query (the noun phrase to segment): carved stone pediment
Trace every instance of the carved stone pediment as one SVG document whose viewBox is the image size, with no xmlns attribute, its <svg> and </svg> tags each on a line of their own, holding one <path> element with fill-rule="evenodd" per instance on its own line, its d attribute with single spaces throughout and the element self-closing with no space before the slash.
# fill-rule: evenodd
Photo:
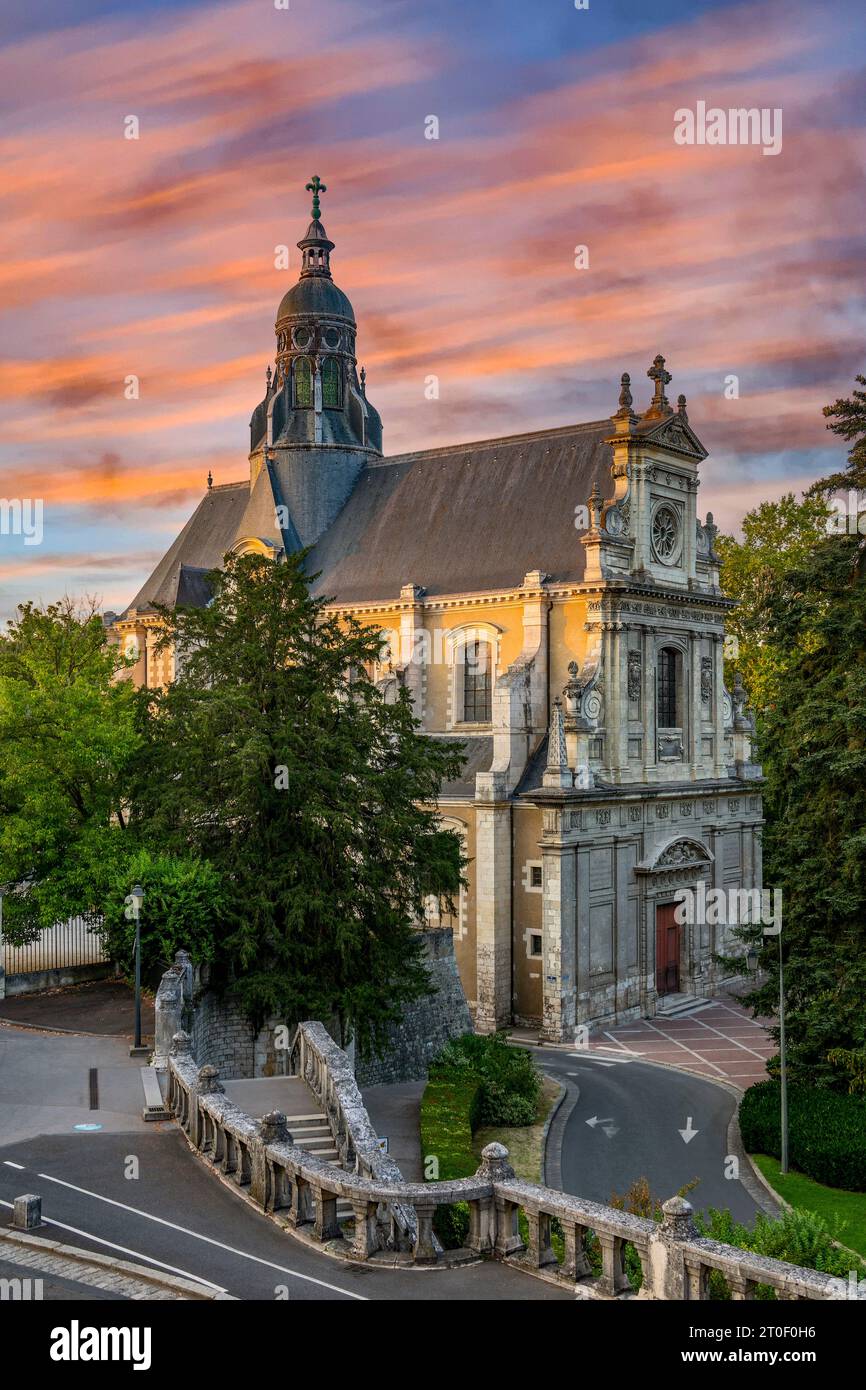
<svg viewBox="0 0 866 1390">
<path fill-rule="evenodd" d="M 687 421 L 676 412 L 661 419 L 654 427 L 647 430 L 643 435 L 645 441 L 698 460 L 706 458 L 708 453 Z"/>
<path fill-rule="evenodd" d="M 636 871 L 643 873 L 661 873 L 676 869 L 701 869 L 714 862 L 714 856 L 702 842 L 690 836 L 677 836 L 657 847 L 636 867 Z"/>
</svg>

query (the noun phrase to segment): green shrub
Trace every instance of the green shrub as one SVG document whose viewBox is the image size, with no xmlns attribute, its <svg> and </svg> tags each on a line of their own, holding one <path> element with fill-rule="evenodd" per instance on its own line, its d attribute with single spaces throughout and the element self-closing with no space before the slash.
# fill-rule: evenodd
<svg viewBox="0 0 866 1390">
<path fill-rule="evenodd" d="M 534 1122 L 541 1094 L 541 1080 L 532 1055 L 523 1049 L 509 1046 L 504 1033 L 483 1036 L 466 1034 L 446 1045 L 435 1060 L 431 1070 L 431 1076 L 447 1074 L 456 1076 L 468 1073 L 474 1074 L 481 1081 L 480 1113 L 472 1129 L 479 1125 L 528 1126 Z"/>
<path fill-rule="evenodd" d="M 735 1221 L 728 1210 L 720 1211 L 711 1208 L 706 1216 L 697 1213 L 695 1220 L 701 1234 L 734 1247 L 846 1279 L 853 1268 L 861 1279 L 866 1271 L 866 1265 L 859 1258 L 835 1244 L 840 1238 L 841 1222 L 832 1231 L 821 1215 L 809 1211 L 784 1209 L 777 1219 L 758 1212 L 752 1231 Z M 711 1299 L 730 1300 L 729 1288 L 721 1273 L 712 1271 L 709 1292 Z M 761 1301 L 776 1299 L 775 1291 L 768 1285 L 758 1285 L 754 1296 Z"/>
<path fill-rule="evenodd" d="M 844 1095 L 826 1089 L 788 1086 L 789 1130 L 789 1158 L 794 1167 L 822 1184 L 851 1191 L 866 1191 L 866 1101 L 856 1095 Z M 764 1081 L 748 1088 L 741 1103 L 739 1117 L 744 1144 L 748 1151 L 781 1157 L 780 1086 L 774 1081 Z"/>
</svg>

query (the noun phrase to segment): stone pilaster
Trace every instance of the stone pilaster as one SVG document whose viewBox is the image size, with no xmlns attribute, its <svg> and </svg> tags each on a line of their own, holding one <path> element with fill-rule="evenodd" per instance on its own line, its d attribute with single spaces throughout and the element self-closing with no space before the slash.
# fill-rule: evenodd
<svg viewBox="0 0 866 1390">
<path fill-rule="evenodd" d="M 501 773 L 479 773 L 476 777 L 476 844 L 475 853 L 477 990 L 476 1029 L 484 1034 L 510 1023 L 512 1006 L 511 991 L 511 853 L 512 849 L 511 808 L 507 800 L 506 779 Z"/>
<path fill-rule="evenodd" d="M 574 845 L 564 843 L 561 836 L 562 810 L 544 808 L 545 836 L 541 843 L 543 863 L 542 936 L 543 960 L 542 964 L 543 1014 L 541 1036 L 549 1041 L 574 1041 L 576 985 L 576 854 Z"/>
</svg>

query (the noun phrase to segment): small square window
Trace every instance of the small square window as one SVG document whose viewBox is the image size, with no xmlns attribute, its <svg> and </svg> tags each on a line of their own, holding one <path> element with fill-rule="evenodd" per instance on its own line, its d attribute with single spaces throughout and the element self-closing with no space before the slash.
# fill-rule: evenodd
<svg viewBox="0 0 866 1390">
<path fill-rule="evenodd" d="M 532 933 L 530 936 L 530 953 L 532 957 L 542 957 L 542 935 L 539 933 Z"/>
<path fill-rule="evenodd" d="M 533 865 L 531 868 L 531 886 L 535 888 L 542 888 L 542 866 L 538 865 Z"/>
</svg>

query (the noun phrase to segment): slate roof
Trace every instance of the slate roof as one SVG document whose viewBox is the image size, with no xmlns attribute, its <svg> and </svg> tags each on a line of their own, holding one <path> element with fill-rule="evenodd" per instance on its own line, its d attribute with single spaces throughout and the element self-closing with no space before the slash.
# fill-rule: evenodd
<svg viewBox="0 0 866 1390">
<path fill-rule="evenodd" d="M 322 572 L 313 589 L 343 603 L 396 599 L 403 584 L 418 583 L 430 595 L 497 590 L 517 585 L 529 570 L 541 568 L 555 580 L 580 580 L 584 572 L 584 548 L 574 524 L 574 507 L 585 503 L 596 481 L 603 495 L 610 495 L 612 451 L 603 441 L 613 433 L 610 420 L 434 449 L 374 462 L 365 469 L 337 519 L 312 549 L 308 564 L 311 573 Z"/>
<path fill-rule="evenodd" d="M 146 611 L 158 603 L 170 606 L 180 603 L 206 602 L 206 587 L 203 582 L 203 575 L 221 565 L 224 555 L 233 543 L 236 531 L 249 499 L 249 485 L 247 481 L 214 487 L 207 491 L 193 514 L 175 541 L 130 604 L 128 610 Z"/>
<path fill-rule="evenodd" d="M 375 461 L 366 466 L 337 518 L 309 553 L 309 573 L 321 572 L 313 591 L 345 604 L 396 600 L 404 583 L 421 584 L 429 595 L 492 591 L 517 586 L 528 571 L 541 568 L 555 581 L 581 581 L 586 553 L 574 524 L 575 507 L 586 502 L 596 482 L 605 497 L 611 493 L 611 421 L 606 420 L 531 433 L 437 448 Z M 129 607 L 143 610 L 155 603 L 178 603 L 182 568 L 205 571 L 218 566 L 237 538 L 242 519 L 245 533 L 273 537 L 273 491 L 264 472 L 251 499 L 246 482 L 211 488 L 167 554 Z M 248 530 L 254 519 L 259 530 Z M 191 578 L 184 592 L 192 592 Z"/>
<path fill-rule="evenodd" d="M 479 771 L 489 771 L 492 763 L 494 744 L 492 735 L 467 735 L 463 737 L 437 737 L 437 742 L 464 748 L 465 761 L 459 777 L 451 781 L 443 782 L 440 789 L 440 798 L 445 800 L 466 797 L 474 798 L 475 790 L 475 774 Z"/>
</svg>

